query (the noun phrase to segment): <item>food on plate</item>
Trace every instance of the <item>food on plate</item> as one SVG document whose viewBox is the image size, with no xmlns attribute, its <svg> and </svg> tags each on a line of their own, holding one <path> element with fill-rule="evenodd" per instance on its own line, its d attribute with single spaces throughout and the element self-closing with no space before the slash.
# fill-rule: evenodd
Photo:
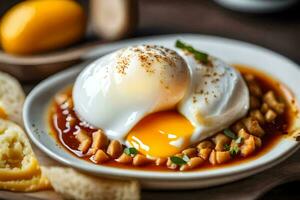
<svg viewBox="0 0 300 200">
<path fill-rule="evenodd" d="M 15 122 L 21 125 L 23 124 L 22 117 L 22 109 L 25 97 L 25 95 L 20 84 L 19 84 L 17 80 L 8 74 L 1 72 L 0 73 L 0 118 L 5 119 L 7 119 Z"/>
<path fill-rule="evenodd" d="M 81 73 L 75 83 L 73 92 L 74 108 L 79 116 L 93 126 L 103 129 L 108 138 L 118 140 L 125 144 L 126 140 L 126 136 L 136 124 L 149 114 L 174 108 L 183 97 L 186 91 L 189 80 L 189 73 L 188 68 L 184 60 L 174 51 L 162 47 L 154 46 L 138 46 L 120 50 L 104 57 L 92 64 Z M 183 140 L 187 140 L 191 133 L 173 133 L 181 135 Z M 150 156 L 156 156 L 155 151 L 159 150 L 157 146 L 149 151 Z M 185 120 L 183 116 L 177 115 L 178 120 Z M 153 132 L 158 138 L 161 134 Z M 186 122 L 188 126 L 192 126 L 187 120 Z M 167 140 L 163 145 L 168 145 Z M 100 87 L 93 87 L 98 84 Z M 130 137 L 127 142 L 131 142 Z"/>
<path fill-rule="evenodd" d="M 50 185 L 49 181 L 42 175 L 38 162 L 32 150 L 31 146 L 27 137 L 21 127 L 12 122 L 0 119 L 0 189 L 3 189 L 15 191 L 33 191 L 43 189 L 49 189 Z"/>
<path fill-rule="evenodd" d="M 74 85 L 65 89 L 56 95 L 50 107 L 49 117 L 51 130 L 60 143 L 77 156 L 95 163 L 108 166 L 157 170 L 181 170 L 202 169 L 214 166 L 220 166 L 225 163 L 236 163 L 261 153 L 278 141 L 288 131 L 291 120 L 288 101 L 284 93 L 284 86 L 260 72 L 240 66 L 232 67 L 221 60 L 198 50 L 178 40 L 174 50 L 154 45 L 139 45 L 122 49 L 102 57 L 84 69 L 77 78 Z"/>
<path fill-rule="evenodd" d="M 137 181 L 123 180 L 114 180 L 102 178 L 96 178 L 92 176 L 86 175 L 79 172 L 70 168 L 56 167 L 52 167 L 50 168 L 43 168 L 43 171 L 50 180 L 56 192 L 58 192 L 65 199 L 89 200 L 104 199 L 127 200 L 135 200 L 140 199 L 140 187 Z"/>
<path fill-rule="evenodd" d="M 86 19 L 83 8 L 75 1 L 69 0 L 45 0 L 41 1 L 35 0 L 28 0 L 20 3 L 13 7 L 3 16 L 0 31 L 1 41 L 2 47 L 6 52 L 14 54 L 31 54 L 40 53 L 64 47 L 74 43 L 81 39 L 85 32 Z"/>
</svg>

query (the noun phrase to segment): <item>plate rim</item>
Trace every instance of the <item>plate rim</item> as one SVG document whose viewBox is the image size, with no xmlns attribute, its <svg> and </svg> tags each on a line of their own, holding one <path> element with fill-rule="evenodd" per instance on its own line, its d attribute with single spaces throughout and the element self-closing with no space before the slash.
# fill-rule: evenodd
<svg viewBox="0 0 300 200">
<path fill-rule="evenodd" d="M 71 162 L 64 158 L 54 153 L 38 140 L 38 138 L 32 129 L 30 122 L 28 121 L 30 112 L 31 103 L 38 94 L 43 90 L 48 87 L 50 82 L 54 82 L 73 75 L 79 72 L 82 67 L 86 62 L 85 62 L 73 67 L 63 71 L 49 77 L 41 82 L 30 92 L 25 101 L 23 115 L 25 128 L 30 138 L 41 150 L 52 158 L 69 166 L 91 173 L 108 176 L 115 176 L 125 178 L 135 178 L 152 179 L 159 180 L 157 179 L 170 180 L 180 180 L 209 179 L 218 177 L 231 176 L 235 174 L 245 173 L 249 170 L 257 170 L 254 173 L 265 170 L 265 169 L 273 166 L 286 159 L 296 151 L 300 147 L 299 143 L 291 143 L 290 148 L 278 156 L 259 165 L 246 167 L 242 170 L 238 170 L 231 172 L 229 171 L 221 173 L 209 174 L 203 175 L 203 171 L 181 172 L 158 172 L 129 169 L 122 169 L 104 166 L 97 166 L 92 169 L 89 167 L 76 163 Z M 177 38 L 183 36 L 192 38 L 197 37 L 215 39 L 220 39 L 227 42 L 239 43 L 248 46 L 261 49 L 288 62 L 298 70 L 296 63 L 285 57 L 277 53 L 263 47 L 237 40 L 219 37 L 196 34 L 174 34 L 170 35 L 156 36 L 135 38 L 131 40 L 123 41 L 124 44 L 130 43 L 135 41 L 160 39 L 160 40 L 168 38 L 171 39 L 175 37 Z M 279 156 L 283 156 L 283 159 L 278 159 Z M 61 150 L 64 151 L 69 154 L 66 150 Z M 80 161 L 82 159 L 76 158 Z M 254 161 L 248 161 L 249 163 Z"/>
</svg>

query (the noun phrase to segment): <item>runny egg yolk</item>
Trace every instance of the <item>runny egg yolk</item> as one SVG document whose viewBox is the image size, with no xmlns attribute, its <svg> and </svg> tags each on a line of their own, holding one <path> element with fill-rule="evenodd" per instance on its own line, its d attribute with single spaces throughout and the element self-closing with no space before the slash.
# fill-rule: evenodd
<svg viewBox="0 0 300 200">
<path fill-rule="evenodd" d="M 188 146 L 190 145 L 190 139 L 194 131 L 194 126 L 182 115 L 175 111 L 164 111 L 149 115 L 140 121 L 128 134 L 126 139 L 129 144 L 135 148 L 141 153 L 147 156 L 156 158 L 159 157 L 166 157 L 174 155 L 180 152 Z"/>
</svg>

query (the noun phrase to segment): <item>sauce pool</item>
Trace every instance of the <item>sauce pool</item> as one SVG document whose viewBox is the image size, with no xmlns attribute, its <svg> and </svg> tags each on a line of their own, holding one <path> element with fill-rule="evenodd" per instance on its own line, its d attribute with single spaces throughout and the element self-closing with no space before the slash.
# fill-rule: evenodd
<svg viewBox="0 0 300 200">
<path fill-rule="evenodd" d="M 54 102 L 50 106 L 48 119 L 51 132 L 56 141 L 66 148 L 70 152 L 81 158 L 91 162 L 90 157 L 77 150 L 79 145 L 79 143 L 74 134 L 79 129 L 83 129 L 91 136 L 93 132 L 98 130 L 87 126 L 86 124 L 80 121 L 73 109 L 66 109 Z M 262 127 L 266 133 L 262 140 L 262 146 L 248 157 L 237 156 L 226 163 L 218 165 L 211 165 L 207 160 L 203 165 L 191 171 L 200 170 L 206 170 L 220 168 L 227 166 L 237 165 L 258 158 L 266 153 L 275 146 L 287 134 L 293 118 L 289 103 L 285 103 L 287 104 L 284 114 L 278 116 L 273 123 L 268 123 Z M 269 90 L 273 90 L 277 96 L 281 98 L 286 102 L 290 101 L 284 94 L 282 90 L 285 87 L 277 81 L 258 71 L 242 65 L 233 65 L 243 74 L 247 73 L 249 74 L 253 74 L 258 82 L 264 93 Z M 100 165 L 119 168 L 136 169 L 154 171 L 175 171 L 163 166 L 156 166 L 154 163 L 146 166 L 137 166 L 122 164 L 112 160 Z M 72 97 L 72 87 L 70 86 L 61 92 L 69 97 Z M 71 126 L 67 118 L 70 116 L 75 119 L 75 125 Z"/>
</svg>

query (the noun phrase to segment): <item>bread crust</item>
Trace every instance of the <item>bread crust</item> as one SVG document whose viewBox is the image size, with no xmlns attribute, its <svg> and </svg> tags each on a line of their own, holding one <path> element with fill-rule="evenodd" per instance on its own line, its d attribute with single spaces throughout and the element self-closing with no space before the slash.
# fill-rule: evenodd
<svg viewBox="0 0 300 200">
<path fill-rule="evenodd" d="M 22 110 L 25 98 L 25 95 L 23 90 L 21 86 L 17 80 L 13 77 L 10 75 L 6 73 L 0 72 L 0 110 L 5 113 L 1 113 L 0 117 L 5 118 L 14 122 L 15 122 L 20 125 L 23 126 L 22 114 Z"/>
<path fill-rule="evenodd" d="M 119 200 L 136 200 L 140 199 L 140 187 L 137 181 L 119 180 L 108 179 L 90 176 L 82 173 L 70 168 L 60 167 L 43 167 L 42 169 L 43 173 L 47 176 L 51 183 L 55 191 L 62 195 L 63 199 L 89 200 L 112 200 L 110 199 Z"/>
</svg>

